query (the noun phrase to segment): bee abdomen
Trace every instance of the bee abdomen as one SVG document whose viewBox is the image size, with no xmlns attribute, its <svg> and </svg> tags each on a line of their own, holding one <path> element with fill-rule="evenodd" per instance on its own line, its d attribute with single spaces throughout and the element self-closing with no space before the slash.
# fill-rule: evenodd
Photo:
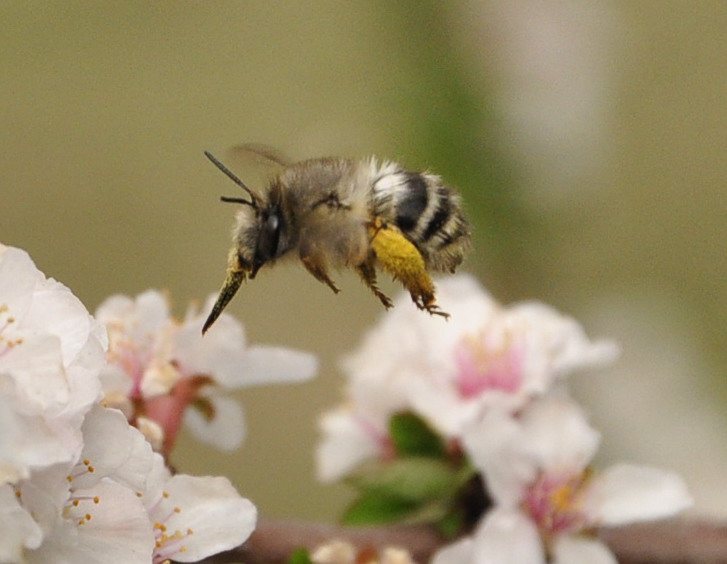
<svg viewBox="0 0 727 564">
<path fill-rule="evenodd" d="M 373 183 L 374 201 L 374 214 L 394 223 L 419 249 L 433 270 L 452 270 L 461 262 L 464 252 L 469 244 L 469 227 L 461 209 L 461 202 L 457 193 L 443 184 L 438 176 L 425 173 L 405 171 L 393 165 L 384 165 Z"/>
</svg>

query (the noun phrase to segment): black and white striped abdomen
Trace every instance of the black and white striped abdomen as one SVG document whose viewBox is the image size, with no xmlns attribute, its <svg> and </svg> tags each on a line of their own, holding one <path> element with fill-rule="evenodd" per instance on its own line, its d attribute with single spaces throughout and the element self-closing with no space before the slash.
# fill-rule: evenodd
<svg viewBox="0 0 727 564">
<path fill-rule="evenodd" d="M 372 180 L 372 205 L 374 215 L 394 224 L 418 247 L 430 269 L 437 271 L 453 271 L 461 262 L 470 244 L 470 228 L 461 208 L 461 198 L 454 190 L 443 184 L 440 177 L 428 173 L 407 171 L 394 163 L 387 163 L 377 168 Z"/>
</svg>

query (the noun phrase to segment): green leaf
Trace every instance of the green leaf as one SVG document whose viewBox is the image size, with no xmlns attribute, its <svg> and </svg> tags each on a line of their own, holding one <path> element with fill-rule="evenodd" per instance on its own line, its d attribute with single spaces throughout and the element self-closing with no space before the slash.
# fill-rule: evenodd
<svg viewBox="0 0 727 564">
<path fill-rule="evenodd" d="M 444 461 L 425 457 L 409 457 L 386 462 L 378 462 L 363 466 L 359 472 L 349 478 L 348 482 L 355 488 L 364 493 L 376 492 L 383 496 L 389 496 L 413 502 L 420 502 L 443 497 L 452 497 L 461 484 L 460 470 L 454 468 Z"/>
<path fill-rule="evenodd" d="M 313 564 L 308 551 L 306 548 L 299 548 L 294 550 L 291 554 L 288 564 Z"/>
<path fill-rule="evenodd" d="M 389 421 L 389 431 L 390 437 L 398 454 L 402 456 L 422 456 L 436 458 L 443 458 L 447 456 L 446 447 L 442 438 L 420 417 L 410 412 L 395 414 Z"/>
<path fill-rule="evenodd" d="M 370 491 L 363 494 L 349 506 L 342 518 L 342 524 L 350 526 L 371 525 L 380 525 L 396 523 L 403 524 L 439 523 L 446 519 L 448 514 L 452 511 L 451 500 L 443 498 L 420 502 L 383 494 L 379 491 Z"/>
<path fill-rule="evenodd" d="M 464 520 L 462 514 L 455 510 L 446 514 L 437 521 L 437 528 L 442 536 L 447 539 L 453 539 L 461 533 L 464 526 Z"/>
<path fill-rule="evenodd" d="M 342 524 L 350 526 L 387 524 L 402 521 L 417 508 L 417 503 L 396 497 L 374 490 L 364 493 L 348 507 L 341 519 Z"/>
</svg>

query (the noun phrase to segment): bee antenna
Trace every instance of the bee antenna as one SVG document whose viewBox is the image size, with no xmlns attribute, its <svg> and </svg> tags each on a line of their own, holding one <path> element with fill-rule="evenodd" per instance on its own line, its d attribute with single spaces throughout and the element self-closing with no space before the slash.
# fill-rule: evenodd
<svg viewBox="0 0 727 564">
<path fill-rule="evenodd" d="M 240 199 L 222 197 L 222 201 L 231 201 L 237 203 L 243 203 L 249 205 L 255 209 L 259 208 L 257 204 L 258 199 L 253 191 L 238 177 L 209 152 L 208 151 L 204 151 L 205 156 L 219 169 L 235 183 L 250 195 L 252 201 L 250 202 Z"/>
<path fill-rule="evenodd" d="M 220 199 L 222 202 L 233 203 L 248 205 L 252 207 L 255 207 L 253 203 L 250 201 L 246 200 L 242 198 L 238 198 L 222 196 L 221 195 Z"/>
</svg>

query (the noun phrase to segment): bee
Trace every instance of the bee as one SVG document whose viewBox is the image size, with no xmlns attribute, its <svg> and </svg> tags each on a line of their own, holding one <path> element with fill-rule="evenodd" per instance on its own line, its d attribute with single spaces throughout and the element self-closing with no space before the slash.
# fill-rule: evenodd
<svg viewBox="0 0 727 564">
<path fill-rule="evenodd" d="M 470 226 L 463 212 L 461 197 L 432 173 L 410 171 L 398 164 L 373 158 L 359 160 L 337 157 L 316 158 L 290 164 L 272 151 L 258 145 L 247 145 L 239 148 L 262 162 L 273 165 L 278 170 L 261 193 L 253 190 L 210 153 L 204 152 L 207 158 L 245 192 L 245 197 L 222 197 L 221 201 L 239 204 L 233 231 L 233 244 L 228 256 L 227 274 L 217 299 L 202 329 L 204 334 L 222 312 L 244 281 L 254 279 L 260 269 L 288 256 L 297 256 L 311 275 L 337 293 L 339 289 L 329 276 L 329 268 L 353 268 L 387 310 L 393 303 L 377 286 L 377 269 L 383 270 L 402 283 L 419 309 L 447 318 L 448 314 L 436 305 L 435 288 L 428 272 L 455 272 L 470 246 Z"/>
</svg>

